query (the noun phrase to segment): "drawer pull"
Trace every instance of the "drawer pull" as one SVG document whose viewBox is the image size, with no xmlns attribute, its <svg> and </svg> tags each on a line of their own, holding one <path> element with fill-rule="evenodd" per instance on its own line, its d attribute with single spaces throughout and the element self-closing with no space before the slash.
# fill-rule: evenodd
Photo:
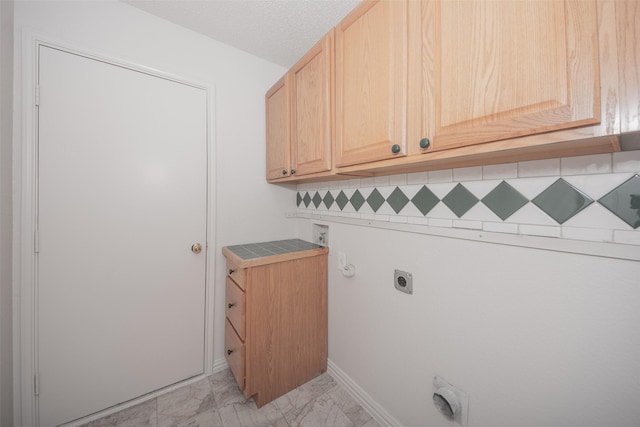
<svg viewBox="0 0 640 427">
<path fill-rule="evenodd" d="M 233 352 L 233 350 L 229 349 L 227 349 L 227 355 L 231 355 Z"/>
<path fill-rule="evenodd" d="M 235 303 L 229 303 L 228 306 L 229 310 L 230 309 L 236 305 Z"/>
<path fill-rule="evenodd" d="M 233 274 L 235 271 L 234 269 L 229 269 L 228 272 L 229 275 Z"/>
</svg>

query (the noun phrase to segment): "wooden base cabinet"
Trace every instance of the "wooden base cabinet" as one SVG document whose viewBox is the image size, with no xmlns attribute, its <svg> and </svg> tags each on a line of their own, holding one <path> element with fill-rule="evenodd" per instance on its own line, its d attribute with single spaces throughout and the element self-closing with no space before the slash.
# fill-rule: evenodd
<svg viewBox="0 0 640 427">
<path fill-rule="evenodd" d="M 246 398 L 253 397 L 259 408 L 326 371 L 327 365 L 327 248 L 321 248 L 282 255 L 244 260 L 226 248 L 222 250 L 227 258 L 226 301 L 225 353 L 229 366 Z"/>
</svg>

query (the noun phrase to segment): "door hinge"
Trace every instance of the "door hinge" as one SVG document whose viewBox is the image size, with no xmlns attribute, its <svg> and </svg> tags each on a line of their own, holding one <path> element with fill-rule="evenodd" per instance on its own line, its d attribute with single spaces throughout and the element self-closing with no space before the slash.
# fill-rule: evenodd
<svg viewBox="0 0 640 427">
<path fill-rule="evenodd" d="M 38 106 L 40 105 L 40 85 L 36 85 L 35 92 L 35 105 Z"/>
<path fill-rule="evenodd" d="M 39 233 L 37 230 L 34 234 L 34 253 L 39 253 Z"/>
<path fill-rule="evenodd" d="M 39 395 L 39 375 L 34 375 L 34 395 L 37 396 Z"/>
</svg>

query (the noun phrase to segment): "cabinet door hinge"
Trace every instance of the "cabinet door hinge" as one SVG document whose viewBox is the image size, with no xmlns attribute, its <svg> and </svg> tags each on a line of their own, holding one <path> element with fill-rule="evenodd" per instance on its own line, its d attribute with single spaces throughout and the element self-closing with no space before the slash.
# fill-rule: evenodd
<svg viewBox="0 0 640 427">
<path fill-rule="evenodd" d="M 34 375 L 34 395 L 38 396 L 39 394 L 39 375 Z"/>
<path fill-rule="evenodd" d="M 40 85 L 36 85 L 35 92 L 35 105 L 38 106 L 40 105 Z"/>
<path fill-rule="evenodd" d="M 39 233 L 37 230 L 34 234 L 34 253 L 39 253 Z"/>
</svg>

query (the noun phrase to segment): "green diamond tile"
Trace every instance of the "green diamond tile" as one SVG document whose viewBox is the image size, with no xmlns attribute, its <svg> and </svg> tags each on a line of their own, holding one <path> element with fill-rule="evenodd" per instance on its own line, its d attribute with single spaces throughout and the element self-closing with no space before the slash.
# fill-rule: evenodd
<svg viewBox="0 0 640 427">
<path fill-rule="evenodd" d="M 411 201 L 419 210 L 424 216 L 429 212 L 439 203 L 440 199 L 430 190 L 424 185 L 416 194 L 411 200 Z"/>
<path fill-rule="evenodd" d="M 374 188 L 374 189 L 371 193 L 367 199 L 367 202 L 374 212 L 377 212 L 380 207 L 381 207 L 385 200 L 384 198 L 376 188 Z"/>
<path fill-rule="evenodd" d="M 442 200 L 448 208 L 452 210 L 459 218 L 461 217 L 478 202 L 478 198 L 471 193 L 468 189 L 461 184 L 457 184 Z"/>
<path fill-rule="evenodd" d="M 332 205 L 334 203 L 334 199 L 331 193 L 328 191 L 325 196 L 323 200 L 324 203 L 327 209 L 329 209 Z"/>
<path fill-rule="evenodd" d="M 506 182 L 504 180 L 482 199 L 482 202 L 499 217 L 504 221 L 528 202 L 528 199 Z"/>
<path fill-rule="evenodd" d="M 550 216 L 557 222 L 561 224 L 582 210 L 593 202 L 591 198 L 561 178 L 559 178 L 531 201 Z"/>
<path fill-rule="evenodd" d="M 312 200 L 315 207 L 318 208 L 322 201 L 322 198 L 318 192 L 317 191 L 314 195 Z"/>
<path fill-rule="evenodd" d="M 355 208 L 356 212 L 361 208 L 365 201 L 364 197 L 362 195 L 359 191 L 360 190 L 356 190 L 352 196 L 350 200 L 351 204 Z"/>
<path fill-rule="evenodd" d="M 336 199 L 336 202 L 342 211 L 347 204 L 349 200 L 343 191 L 342 192 L 341 190 Z"/>
<path fill-rule="evenodd" d="M 404 208 L 409 201 L 408 197 L 405 195 L 399 187 L 396 187 L 387 199 L 387 202 L 397 214 Z"/>
<path fill-rule="evenodd" d="M 610 211 L 635 229 L 640 228 L 640 176 L 636 174 L 620 185 L 598 200 L 599 203 L 604 206 Z"/>
<path fill-rule="evenodd" d="M 305 205 L 305 207 L 308 207 L 311 201 L 311 198 L 308 192 L 307 192 L 303 198 L 303 201 Z"/>
<path fill-rule="evenodd" d="M 296 206 L 298 206 L 299 207 L 302 202 L 302 197 L 300 193 L 298 191 L 296 199 Z"/>
</svg>

